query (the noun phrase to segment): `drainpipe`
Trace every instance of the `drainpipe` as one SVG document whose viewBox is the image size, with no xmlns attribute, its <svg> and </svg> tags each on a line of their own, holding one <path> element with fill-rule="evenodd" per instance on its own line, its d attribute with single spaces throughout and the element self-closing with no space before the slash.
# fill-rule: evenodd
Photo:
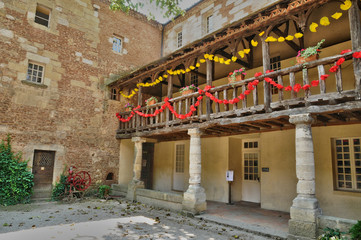
<svg viewBox="0 0 361 240">
<path fill-rule="evenodd" d="M 162 24 L 162 28 L 161 39 L 161 51 L 160 55 L 161 53 L 161 59 L 163 56 L 163 52 L 164 38 L 164 30 L 165 24 Z"/>
</svg>

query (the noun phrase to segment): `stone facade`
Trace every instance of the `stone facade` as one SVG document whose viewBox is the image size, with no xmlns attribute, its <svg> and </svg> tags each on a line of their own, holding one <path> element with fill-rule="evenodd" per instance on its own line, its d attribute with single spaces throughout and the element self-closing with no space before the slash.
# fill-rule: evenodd
<svg viewBox="0 0 361 240">
<path fill-rule="evenodd" d="M 109 99 L 109 92 L 104 83 L 109 75 L 114 74 L 144 65 L 160 57 L 161 25 L 155 22 L 148 22 L 145 16 L 135 13 L 126 14 L 109 10 L 106 1 L 94 0 L 56 1 L 42 0 L 35 1 L 21 0 L 17 1 L 0 1 L 0 50 L 2 58 L 0 60 L 0 139 L 4 139 L 7 134 L 12 135 L 14 150 L 23 152 L 24 159 L 29 159 L 29 165 L 32 166 L 34 150 L 47 150 L 56 151 L 53 182 L 57 180 L 65 165 L 73 165 L 80 169 L 89 171 L 94 182 L 105 180 L 107 173 L 112 172 L 115 180 L 118 180 L 119 142 L 113 137 L 118 124 L 114 115 L 126 103 Z M 44 79 L 40 85 L 26 80 L 29 61 L 44 66 Z M 50 18 L 48 27 L 39 24 L 34 21 L 37 5 L 43 6 L 50 10 Z M 122 39 L 122 51 L 118 53 L 112 50 L 113 35 Z"/>
</svg>

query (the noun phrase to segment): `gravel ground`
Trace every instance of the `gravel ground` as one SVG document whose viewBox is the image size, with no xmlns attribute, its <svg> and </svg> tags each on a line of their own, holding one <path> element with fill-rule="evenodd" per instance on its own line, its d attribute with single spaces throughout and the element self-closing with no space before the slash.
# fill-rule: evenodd
<svg viewBox="0 0 361 240">
<path fill-rule="evenodd" d="M 116 230 L 119 235 L 113 239 L 239 239 L 262 240 L 267 238 L 253 235 L 231 227 L 227 227 L 200 219 L 192 218 L 184 216 L 182 214 L 162 209 L 155 208 L 138 203 L 131 203 L 124 200 L 112 200 L 87 199 L 73 203 L 43 202 L 5 207 L 0 206 L 0 240 L 3 233 L 13 232 L 28 229 L 36 229 L 49 226 L 63 225 L 84 222 L 90 222 L 111 219 L 123 219 L 136 216 L 143 216 L 156 223 L 152 225 L 144 222 L 136 223 L 130 221 L 118 224 Z M 107 239 L 94 237 L 91 239 Z"/>
</svg>

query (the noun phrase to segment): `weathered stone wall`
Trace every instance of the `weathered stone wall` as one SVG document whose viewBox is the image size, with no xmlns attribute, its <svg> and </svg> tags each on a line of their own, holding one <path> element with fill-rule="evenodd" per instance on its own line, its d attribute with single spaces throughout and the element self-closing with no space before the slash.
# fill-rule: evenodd
<svg viewBox="0 0 361 240">
<path fill-rule="evenodd" d="M 114 179 L 118 180 L 119 150 L 119 142 L 114 138 L 118 124 L 115 113 L 121 109 L 123 103 L 109 99 L 108 89 L 104 88 L 104 80 L 112 73 L 116 73 L 146 64 L 160 58 L 161 25 L 154 22 L 148 22 L 144 16 L 134 13 L 129 15 L 119 12 L 111 12 L 104 1 L 96 0 L 28 0 L 8 1 L 0 0 L 0 139 L 4 139 L 7 134 L 11 134 L 15 151 L 23 151 L 25 159 L 30 159 L 29 165 L 32 166 L 34 149 L 55 151 L 55 168 L 53 181 L 57 180 L 65 165 L 74 165 L 79 169 L 90 171 L 93 181 L 104 180 L 108 172 L 114 172 Z M 29 60 L 45 66 L 44 80 L 42 84 L 32 84 L 26 81 L 27 69 Z M 34 22 L 35 13 L 37 4 L 42 4 L 51 10 L 49 28 Z M 120 36 L 123 40 L 123 51 L 119 54 L 112 50 L 112 35 Z"/>
<path fill-rule="evenodd" d="M 163 48 L 165 56 L 178 49 L 177 44 L 177 33 L 182 31 L 183 41 L 182 47 L 194 41 L 202 38 L 209 34 L 226 26 L 227 25 L 244 18 L 251 14 L 254 14 L 267 7 L 280 1 L 277 0 L 262 0 L 256 1 L 234 0 L 211 0 L 209 1 L 203 1 L 187 11 L 184 17 L 176 18 L 174 21 L 167 24 L 164 29 L 164 46 Z M 213 15 L 213 30 L 209 33 L 206 32 L 206 21 L 208 16 Z"/>
</svg>

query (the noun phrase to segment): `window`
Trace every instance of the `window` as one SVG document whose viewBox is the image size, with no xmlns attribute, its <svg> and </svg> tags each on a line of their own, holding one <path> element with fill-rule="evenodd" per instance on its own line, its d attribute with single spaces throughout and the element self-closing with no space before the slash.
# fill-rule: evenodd
<svg viewBox="0 0 361 240">
<path fill-rule="evenodd" d="M 209 33 L 213 31 L 213 15 L 211 15 L 207 17 L 206 20 L 206 33 Z"/>
<path fill-rule="evenodd" d="M 35 16 L 35 22 L 44 26 L 49 27 L 50 11 L 51 10 L 45 7 L 40 5 L 37 5 Z"/>
<path fill-rule="evenodd" d="M 339 190 L 354 191 L 361 191 L 361 137 L 356 138 L 346 138 L 334 139 L 333 143 L 334 147 L 334 161 L 335 183 L 335 188 Z"/>
<path fill-rule="evenodd" d="M 112 88 L 111 90 L 111 94 L 110 99 L 113 100 L 118 100 L 118 93 L 117 88 Z"/>
<path fill-rule="evenodd" d="M 177 145 L 176 146 L 176 155 L 175 172 L 178 173 L 183 173 L 184 171 L 184 163 L 185 149 L 185 145 L 183 144 L 179 144 Z"/>
<path fill-rule="evenodd" d="M 177 46 L 178 48 L 182 46 L 182 32 L 178 32 L 177 35 Z"/>
<path fill-rule="evenodd" d="M 270 59 L 271 69 L 272 70 L 276 71 L 281 69 L 281 61 L 280 56 L 278 56 Z M 272 85 L 271 86 L 271 93 L 274 94 L 278 94 L 278 88 Z M 278 83 L 278 80 L 276 79 L 272 79 L 277 83 Z"/>
<path fill-rule="evenodd" d="M 193 84 L 198 87 L 198 75 L 192 73 L 191 76 L 191 84 Z"/>
<path fill-rule="evenodd" d="M 245 141 L 243 144 L 243 179 L 249 181 L 258 181 L 259 177 L 259 158 L 258 141 Z"/>
<path fill-rule="evenodd" d="M 44 66 L 39 65 L 31 62 L 29 62 L 28 66 L 28 70 L 26 80 L 31 82 L 38 83 L 42 83 L 43 81 L 44 70 Z"/>
<path fill-rule="evenodd" d="M 118 52 L 116 53 L 121 53 L 122 51 L 122 39 L 117 37 L 113 37 L 113 48 L 112 46 L 113 51 Z"/>
</svg>

